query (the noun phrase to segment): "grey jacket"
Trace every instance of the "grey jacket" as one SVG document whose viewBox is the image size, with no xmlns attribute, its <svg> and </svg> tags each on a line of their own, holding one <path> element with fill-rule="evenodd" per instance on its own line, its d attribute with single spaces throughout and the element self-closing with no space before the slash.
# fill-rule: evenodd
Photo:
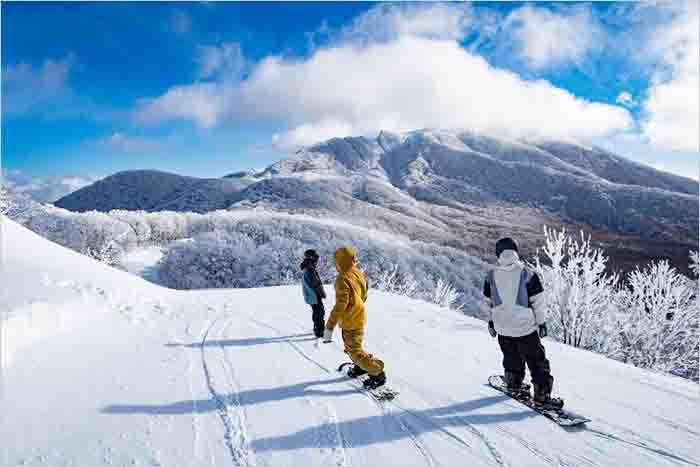
<svg viewBox="0 0 700 467">
<path fill-rule="evenodd" d="M 508 249 L 499 256 L 499 265 L 488 273 L 484 285 L 484 295 L 491 301 L 491 319 L 498 334 L 510 337 L 522 337 L 536 331 L 538 326 L 545 323 L 546 317 L 543 288 L 538 275 L 527 270 L 519 260 L 516 252 Z"/>
</svg>

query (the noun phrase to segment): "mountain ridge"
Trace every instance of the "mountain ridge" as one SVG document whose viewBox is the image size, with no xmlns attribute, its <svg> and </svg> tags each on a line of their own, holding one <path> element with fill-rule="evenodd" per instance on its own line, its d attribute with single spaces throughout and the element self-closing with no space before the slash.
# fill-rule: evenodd
<svg viewBox="0 0 700 467">
<path fill-rule="evenodd" d="M 675 264 L 687 264 L 687 251 L 696 244 L 698 236 L 698 182 L 639 164 L 604 149 L 559 141 L 531 142 L 492 137 L 467 131 L 437 130 L 418 130 L 404 133 L 380 132 L 376 138 L 360 137 L 334 138 L 302 149 L 260 171 L 241 171 L 219 179 L 199 179 L 151 171 L 121 172 L 56 201 L 56 205 L 70 210 L 93 210 L 129 209 L 151 211 L 166 210 L 205 212 L 218 209 L 258 208 L 350 219 L 361 225 L 395 233 L 407 231 L 410 238 L 465 248 L 488 249 L 487 245 L 501 235 L 523 236 L 525 244 L 534 248 L 543 224 L 585 230 L 600 240 L 600 244 L 655 258 L 672 257 Z"/>
</svg>

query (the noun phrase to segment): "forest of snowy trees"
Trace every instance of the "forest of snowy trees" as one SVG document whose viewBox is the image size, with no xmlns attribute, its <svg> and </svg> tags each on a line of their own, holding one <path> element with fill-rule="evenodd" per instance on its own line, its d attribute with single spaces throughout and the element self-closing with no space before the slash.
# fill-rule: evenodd
<svg viewBox="0 0 700 467">
<path fill-rule="evenodd" d="M 479 317 L 484 317 L 487 310 L 481 296 L 481 284 L 489 264 L 453 248 L 415 241 L 358 227 L 341 222 L 288 214 L 253 211 L 217 211 L 205 214 L 188 213 L 123 211 L 76 213 L 2 193 L 0 200 L 3 213 L 50 240 L 118 267 L 123 253 L 138 247 L 157 244 L 164 247 L 164 255 L 158 266 L 158 275 L 164 285 L 177 289 L 257 287 L 298 283 L 302 251 L 308 248 L 316 248 L 323 259 L 320 268 L 323 281 L 332 282 L 335 272 L 332 260 L 334 249 L 344 244 L 352 244 L 359 250 L 359 259 L 368 276 L 372 288 L 423 300 Z M 665 261 L 645 265 L 624 276 L 608 272 L 606 253 L 591 246 L 590 239 L 545 227 L 542 248 L 529 266 L 541 276 L 545 289 L 551 337 L 566 344 L 596 352 L 633 365 L 698 380 L 699 331 L 698 252 L 689 253 L 693 278 L 682 275 Z"/>
<path fill-rule="evenodd" d="M 690 278 L 679 273 L 665 261 L 655 262 L 636 269 L 624 277 L 606 272 L 607 258 L 602 250 L 591 247 L 590 239 L 581 234 L 578 239 L 563 232 L 544 228 L 545 245 L 532 266 L 542 277 L 547 298 L 548 324 L 554 338 L 569 345 L 597 352 L 630 364 L 698 380 L 700 298 L 698 276 L 698 252 L 690 252 L 691 269 L 696 277 Z"/>
</svg>

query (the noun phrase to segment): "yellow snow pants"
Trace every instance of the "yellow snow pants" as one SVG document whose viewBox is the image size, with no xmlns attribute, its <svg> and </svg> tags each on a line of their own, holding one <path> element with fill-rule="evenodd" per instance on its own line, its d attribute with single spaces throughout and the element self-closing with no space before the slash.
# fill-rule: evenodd
<svg viewBox="0 0 700 467">
<path fill-rule="evenodd" d="M 384 362 L 376 358 L 362 349 L 363 337 L 363 328 L 356 330 L 342 330 L 342 337 L 344 345 L 344 351 L 350 358 L 353 363 L 367 372 L 370 376 L 376 376 L 380 374 L 384 371 Z"/>
</svg>

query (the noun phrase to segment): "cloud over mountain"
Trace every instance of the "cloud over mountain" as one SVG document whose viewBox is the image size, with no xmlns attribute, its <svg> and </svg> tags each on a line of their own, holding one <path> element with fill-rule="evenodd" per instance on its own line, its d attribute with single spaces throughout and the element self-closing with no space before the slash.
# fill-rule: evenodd
<svg viewBox="0 0 700 467">
<path fill-rule="evenodd" d="M 292 59 L 276 56 L 267 57 L 253 68 L 248 78 L 239 83 L 211 82 L 172 87 L 161 96 L 143 102 L 139 114 L 142 121 L 159 121 L 173 119 L 190 120 L 207 129 L 228 120 L 259 120 L 283 122 L 290 128 L 281 138 L 291 145 L 310 144 L 328 136 L 327 128 L 332 127 L 338 136 L 374 134 L 381 129 L 399 131 L 427 127 L 452 128 L 470 128 L 521 137 L 545 137 L 568 139 L 599 137 L 631 128 L 633 120 L 627 110 L 622 107 L 586 100 L 543 80 L 526 80 L 512 72 L 492 66 L 485 59 L 462 48 L 455 40 L 427 38 L 407 33 L 394 40 L 366 45 L 346 44 L 319 49 L 306 59 Z"/>
</svg>

